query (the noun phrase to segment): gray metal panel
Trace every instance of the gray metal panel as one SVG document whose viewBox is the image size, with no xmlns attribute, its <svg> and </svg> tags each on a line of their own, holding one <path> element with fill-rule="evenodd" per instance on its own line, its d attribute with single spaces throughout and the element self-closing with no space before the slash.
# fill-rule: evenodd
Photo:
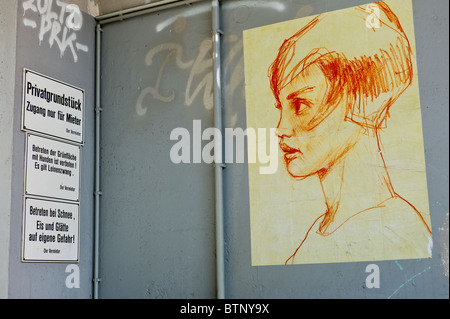
<svg viewBox="0 0 450 319">
<path fill-rule="evenodd" d="M 153 298 L 214 297 L 214 238 L 213 167 L 205 164 L 172 164 L 169 156 L 171 147 L 176 142 L 169 140 L 171 130 L 177 127 L 187 128 L 192 133 L 192 119 L 202 119 L 203 129 L 212 125 L 212 113 L 208 98 L 203 99 L 204 86 L 194 98 L 190 99 L 203 80 L 208 84 L 208 75 L 212 70 L 210 64 L 188 64 L 189 61 L 205 62 L 210 56 L 205 40 L 211 39 L 209 5 L 205 3 L 166 11 L 105 26 L 103 36 L 102 141 L 101 264 L 100 297 Z M 449 257 L 444 247 L 448 242 L 448 221 L 445 229 L 445 217 L 448 212 L 448 127 L 448 38 L 448 18 L 440 12 L 447 12 L 448 1 L 413 1 L 417 53 L 432 227 L 434 240 L 433 259 L 376 262 L 380 270 L 380 288 L 365 287 L 367 262 L 284 266 L 251 266 L 248 178 L 247 163 L 228 164 L 224 172 L 226 291 L 227 298 L 448 298 L 448 282 L 442 260 Z M 366 3 L 358 0 L 336 1 L 222 1 L 222 47 L 224 127 L 246 127 L 243 62 L 242 30 Z M 153 58 L 145 63 L 148 54 Z"/>
<path fill-rule="evenodd" d="M 100 276 L 102 280 L 99 287 L 99 298 L 215 298 L 214 190 L 213 165 L 204 163 L 174 164 L 170 158 L 170 149 L 176 142 L 169 139 L 172 130 L 179 127 L 188 129 L 193 139 L 193 120 L 201 120 L 202 130 L 213 125 L 212 101 L 211 38 L 210 28 L 211 22 L 209 3 L 199 3 L 103 26 L 102 49 L 102 66 L 101 183 Z"/>
<path fill-rule="evenodd" d="M 431 216 L 434 243 L 432 259 L 376 262 L 380 270 L 380 288 L 369 289 L 365 286 L 367 262 L 350 263 L 251 267 L 251 259 L 248 180 L 247 164 L 227 164 L 224 177 L 225 187 L 226 284 L 226 298 L 448 298 L 448 278 L 444 274 L 442 259 L 448 258 L 448 220 L 446 229 L 441 227 L 448 212 L 448 131 L 448 67 L 448 16 L 440 13 L 448 11 L 448 1 L 413 1 L 418 67 L 423 121 Z M 246 114 L 245 109 L 242 38 L 242 30 L 367 3 L 367 1 L 318 1 L 222 1 L 222 28 L 224 32 L 223 57 L 224 65 L 224 127 L 246 127 Z M 447 253 L 440 232 L 447 233 Z"/>
<path fill-rule="evenodd" d="M 41 18 L 49 12 L 55 13 L 52 17 L 60 17 L 61 12 L 61 7 L 54 2 L 52 7 L 42 15 L 29 9 L 24 12 L 21 0 L 18 6 L 16 69 L 15 84 L 14 131 L 13 142 L 14 146 L 12 172 L 11 236 L 9 270 L 9 298 L 91 298 L 92 294 L 93 210 L 93 185 L 94 167 L 92 159 L 94 152 L 94 108 L 95 22 L 92 17 L 83 13 L 83 20 L 80 30 L 67 31 L 67 39 L 73 32 L 77 39 L 70 41 L 63 42 L 63 35 L 64 19 L 60 32 L 54 34 L 60 42 L 56 40 L 51 41 L 51 31 L 44 32 L 47 25 L 42 24 Z M 21 131 L 22 85 L 22 78 L 23 68 L 27 68 L 81 88 L 85 90 L 85 103 L 86 107 L 84 132 L 85 136 L 85 143 L 81 151 L 80 212 L 80 252 L 79 256 L 80 288 L 67 288 L 65 284 L 66 279 L 69 274 L 65 272 L 67 263 L 21 263 L 22 227 L 22 216 L 24 167 L 25 133 Z M 82 50 L 77 50 L 76 43 L 84 46 Z M 65 12 L 61 17 L 67 20 L 69 13 Z M 75 55 L 71 51 L 70 44 L 74 45 Z M 38 39 L 42 31 L 42 41 Z"/>
</svg>

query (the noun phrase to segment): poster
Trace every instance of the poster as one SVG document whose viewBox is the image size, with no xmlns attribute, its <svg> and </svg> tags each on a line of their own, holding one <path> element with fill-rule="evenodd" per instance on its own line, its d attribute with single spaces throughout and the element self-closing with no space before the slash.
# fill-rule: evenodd
<svg viewBox="0 0 450 319">
<path fill-rule="evenodd" d="M 274 174 L 259 174 L 259 163 L 249 163 L 249 183 L 252 265 L 270 265 L 349 262 L 425 258 L 431 258 L 432 238 L 427 189 L 413 21 L 412 2 L 394 0 L 364 5 L 247 30 L 243 34 L 245 67 L 247 128 L 275 128 L 278 141 L 278 168 Z"/>
</svg>

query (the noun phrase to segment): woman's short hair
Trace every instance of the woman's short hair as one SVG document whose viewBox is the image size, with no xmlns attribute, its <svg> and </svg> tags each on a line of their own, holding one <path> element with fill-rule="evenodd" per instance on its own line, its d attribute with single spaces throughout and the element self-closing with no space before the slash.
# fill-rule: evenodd
<svg viewBox="0 0 450 319">
<path fill-rule="evenodd" d="M 364 127 L 377 129 L 385 126 L 385 121 L 389 114 L 390 107 L 411 83 L 413 75 L 410 44 L 403 30 L 397 17 L 385 3 L 381 1 L 376 3 L 379 22 L 377 27 L 367 25 L 368 13 L 363 7 L 356 7 L 351 11 L 336 11 L 317 16 L 304 27 L 291 37 L 285 40 L 279 49 L 278 54 L 269 69 L 270 86 L 277 100 L 281 90 L 296 77 L 304 72 L 308 72 L 308 67 L 314 65 L 319 67 L 328 81 L 328 87 L 323 106 L 319 116 L 327 116 L 345 97 L 346 113 L 346 119 Z M 342 39 L 355 42 L 343 43 L 326 37 L 326 28 L 334 28 L 333 32 L 345 33 Z M 363 43 L 357 51 L 352 48 L 358 40 Z M 305 46 L 304 40 L 307 35 L 308 42 Z M 311 49 L 312 43 L 319 44 Z"/>
</svg>

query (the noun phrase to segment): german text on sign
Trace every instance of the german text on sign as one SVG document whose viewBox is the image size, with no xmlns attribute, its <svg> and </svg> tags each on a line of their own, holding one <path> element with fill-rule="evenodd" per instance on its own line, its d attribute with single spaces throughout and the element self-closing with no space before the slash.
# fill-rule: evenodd
<svg viewBox="0 0 450 319">
<path fill-rule="evenodd" d="M 53 79 L 26 69 L 24 71 L 23 95 L 22 116 L 22 129 L 28 131 L 36 132 L 78 143 L 83 143 L 84 109 L 84 90 L 75 87 L 57 80 Z"/>
<path fill-rule="evenodd" d="M 75 201 L 79 201 L 80 169 L 80 147 L 78 146 L 34 135 L 28 134 L 27 138 L 25 184 L 25 195 L 31 195 L 49 197 Z"/>
<path fill-rule="evenodd" d="M 23 261 L 78 261 L 79 225 L 79 205 L 74 203 L 70 203 L 32 198 L 25 198 L 24 207 L 23 252 Z"/>
</svg>

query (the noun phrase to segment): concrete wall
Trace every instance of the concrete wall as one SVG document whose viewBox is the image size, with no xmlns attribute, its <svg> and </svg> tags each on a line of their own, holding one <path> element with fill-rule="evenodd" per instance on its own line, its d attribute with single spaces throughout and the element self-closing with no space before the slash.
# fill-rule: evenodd
<svg viewBox="0 0 450 319">
<path fill-rule="evenodd" d="M 11 184 L 13 144 L 14 94 L 14 81 L 10 80 L 15 77 L 16 45 L 16 23 L 17 1 L 9 1 L 2 4 L 2 10 L 0 10 L 0 41 L 2 44 L 0 47 L 0 134 L 2 142 L 2 150 L 0 153 L 0 202 L 2 205 L 0 212 L 0 298 L 6 298 L 8 294 L 9 239 L 10 229 L 11 197 Z"/>
<path fill-rule="evenodd" d="M 10 228 L 8 290 L 8 298 L 90 298 L 92 294 L 93 215 L 93 184 L 94 120 L 95 21 L 90 15 L 83 14 L 81 28 L 77 30 L 69 30 L 65 39 L 63 35 L 65 23 L 69 13 L 65 12 L 61 13 L 62 7 L 53 2 L 53 6 L 40 15 L 38 11 L 23 8 L 24 1 L 18 1 L 16 12 L 9 12 L 17 17 L 15 65 L 8 65 L 11 70 L 15 68 L 15 73 L 9 72 L 8 84 L 15 94 L 9 97 L 8 115 L 11 128 L 9 141 L 13 146 L 10 167 L 12 173 L 10 189 Z M 67 263 L 21 263 L 22 227 L 22 212 L 24 185 L 25 133 L 21 131 L 22 85 L 23 67 L 70 84 L 85 90 L 85 143 L 81 150 L 80 213 L 80 253 L 78 266 L 80 273 L 80 288 L 68 288 L 64 282 L 70 273 L 66 272 Z M 55 39 L 51 40 L 51 31 L 45 31 L 47 26 L 41 23 L 41 17 L 50 13 L 55 13 L 50 21 L 52 25 L 60 23 L 60 30 Z M 58 18 L 63 17 L 62 24 Z"/>
<path fill-rule="evenodd" d="M 127 9 L 138 6 L 156 2 L 160 1 L 162 0 L 67 0 L 66 3 L 72 3 L 78 5 L 81 10 L 95 17 L 96 16 L 109 13 L 115 12 L 121 10 Z"/>
</svg>

